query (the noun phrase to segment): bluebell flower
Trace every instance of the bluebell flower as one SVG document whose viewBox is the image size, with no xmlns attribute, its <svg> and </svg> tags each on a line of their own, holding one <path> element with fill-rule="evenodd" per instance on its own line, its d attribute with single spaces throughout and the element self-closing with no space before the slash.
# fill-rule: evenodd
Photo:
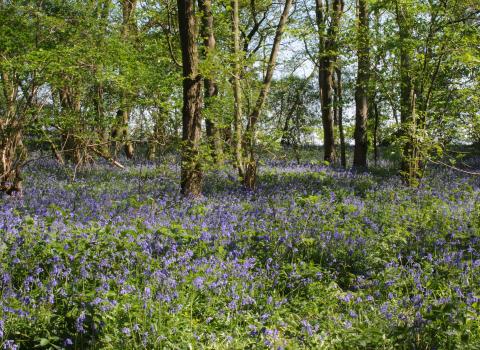
<svg viewBox="0 0 480 350">
<path fill-rule="evenodd" d="M 77 319 L 75 324 L 77 332 L 82 333 L 86 333 L 86 331 L 84 327 L 84 323 L 86 319 L 86 316 L 84 311 L 83 310 Z"/>
<path fill-rule="evenodd" d="M 196 277 L 193 281 L 193 286 L 194 284 L 195 288 L 199 289 L 203 289 L 204 283 L 204 278 L 202 277 Z"/>
<path fill-rule="evenodd" d="M 3 345 L 3 349 L 8 350 L 18 350 L 20 348 L 19 345 L 15 344 L 15 341 L 13 340 L 6 340 Z"/>
</svg>

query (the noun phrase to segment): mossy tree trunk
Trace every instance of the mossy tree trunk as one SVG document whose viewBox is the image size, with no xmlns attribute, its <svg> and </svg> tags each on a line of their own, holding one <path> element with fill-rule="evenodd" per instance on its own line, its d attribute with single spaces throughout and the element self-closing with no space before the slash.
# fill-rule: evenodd
<svg viewBox="0 0 480 350">
<path fill-rule="evenodd" d="M 201 117 L 201 107 L 202 103 L 201 86 L 202 80 L 198 70 L 199 61 L 197 44 L 196 25 L 196 17 L 194 0 L 177 0 L 180 38 L 182 56 L 183 78 L 183 98 L 182 121 L 182 153 L 181 176 L 181 193 L 186 196 L 200 196 L 202 188 L 202 173 L 200 159 Z"/>
<path fill-rule="evenodd" d="M 205 118 L 206 132 L 211 151 L 212 157 L 218 166 L 223 163 L 223 149 L 221 135 L 215 119 L 221 116 L 213 116 L 212 112 L 210 109 L 214 100 L 218 95 L 218 86 L 212 73 L 211 73 L 204 77 L 204 87 L 205 109 L 208 113 Z M 202 17 L 200 33 L 203 40 L 203 58 L 208 59 L 215 54 L 216 42 L 214 32 L 214 19 L 212 11 L 212 0 L 198 0 L 199 9 L 202 13 Z"/>
<path fill-rule="evenodd" d="M 369 47 L 369 26 L 367 0 L 357 0 L 357 52 L 358 64 L 357 77 L 355 89 L 355 100 L 356 110 L 354 138 L 355 140 L 353 166 L 358 169 L 367 169 L 368 139 L 368 93 L 370 70 Z"/>
</svg>

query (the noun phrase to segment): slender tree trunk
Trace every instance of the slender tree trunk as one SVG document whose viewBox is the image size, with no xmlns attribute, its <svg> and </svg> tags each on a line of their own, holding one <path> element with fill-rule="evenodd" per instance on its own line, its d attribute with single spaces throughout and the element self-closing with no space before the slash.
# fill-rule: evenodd
<svg viewBox="0 0 480 350">
<path fill-rule="evenodd" d="M 152 134 L 148 143 L 147 159 L 150 161 L 155 161 L 157 157 L 158 147 L 157 143 L 158 138 L 157 133 L 157 126 L 155 121 L 155 123 L 153 134 Z"/>
<path fill-rule="evenodd" d="M 244 176 L 245 170 L 242 151 L 242 126 L 243 108 L 242 95 L 240 81 L 242 67 L 240 62 L 241 54 L 240 50 L 239 5 L 239 0 L 232 0 L 231 4 L 232 8 L 232 23 L 234 60 L 233 86 L 234 102 L 234 138 L 233 136 L 236 165 L 239 174 L 242 179 Z"/>
<path fill-rule="evenodd" d="M 198 67 L 199 60 L 198 55 L 196 28 L 196 16 L 194 7 L 194 0 L 177 0 L 180 39 L 182 55 L 183 73 L 183 98 L 182 121 L 182 154 L 181 177 L 181 191 L 184 196 L 200 196 L 202 188 L 202 174 L 199 156 L 199 151 L 201 134 L 201 106 L 202 102 L 201 87 L 202 80 L 199 74 Z"/>
<path fill-rule="evenodd" d="M 107 125 L 105 113 L 104 86 L 102 82 L 99 81 L 94 83 L 94 96 L 93 100 L 96 111 L 96 123 L 95 127 L 97 132 L 98 138 L 101 144 L 99 147 L 99 152 L 107 157 L 110 157 L 110 137 L 109 126 Z M 96 42 L 96 47 L 100 47 L 102 44 L 102 39 L 106 34 L 108 22 L 108 17 L 110 13 L 111 0 L 104 0 L 102 1 L 98 1 L 97 6 L 97 18 L 101 25 Z M 104 67 L 103 63 L 99 63 L 98 66 L 97 71 L 101 72 Z M 61 155 L 54 151 L 56 157 Z M 55 147 L 53 143 L 51 147 Z M 61 163 L 63 160 L 59 160 Z"/>
<path fill-rule="evenodd" d="M 288 113 L 285 119 L 284 125 L 282 131 L 281 145 L 285 146 L 289 146 L 292 144 L 291 139 L 290 125 L 290 121 L 292 116 L 292 114 Z"/>
<path fill-rule="evenodd" d="M 373 136 L 374 156 L 374 163 L 376 167 L 378 163 L 379 152 L 378 147 L 378 138 L 379 118 L 379 114 L 377 101 L 373 98 L 374 118 L 374 132 Z"/>
<path fill-rule="evenodd" d="M 104 98 L 104 92 L 102 83 L 96 83 L 94 87 L 94 91 L 95 95 L 93 101 L 96 111 L 96 126 L 95 126 L 99 141 L 100 141 L 99 152 L 109 157 L 110 150 L 109 145 L 109 133 L 106 125 L 105 124 Z"/>
<path fill-rule="evenodd" d="M 345 133 L 343 123 L 343 94 L 342 77 L 341 70 L 338 66 L 335 71 L 336 71 L 335 90 L 335 95 L 337 100 L 335 104 L 336 105 L 337 115 L 340 137 L 340 144 L 341 166 L 346 169 L 346 152 Z"/>
<path fill-rule="evenodd" d="M 162 137 L 163 132 L 164 128 L 164 115 L 166 112 L 164 108 L 160 107 L 154 118 L 153 132 L 150 138 L 148 146 L 148 158 L 150 161 L 154 161 L 158 155 L 159 144 Z"/>
<path fill-rule="evenodd" d="M 204 42 L 203 56 L 206 58 L 214 53 L 216 46 L 216 42 L 214 32 L 214 19 L 212 11 L 212 0 L 198 0 L 199 9 L 202 13 L 202 19 L 200 32 Z M 221 137 L 219 128 L 217 127 L 211 112 L 205 120 L 206 126 L 206 132 L 209 142 L 213 159 L 219 165 L 221 165 L 223 161 L 223 150 Z M 210 108 L 212 100 L 218 95 L 218 87 L 214 77 L 204 77 L 205 110 Z"/>
<path fill-rule="evenodd" d="M 379 103 L 377 96 L 377 78 L 378 67 L 380 63 L 381 58 L 381 54 L 378 49 L 375 53 L 373 60 L 373 65 L 372 75 L 374 75 L 373 79 L 369 80 L 369 97 L 370 105 L 374 108 L 369 108 L 369 118 L 372 117 L 373 112 L 374 126 L 373 136 L 374 158 L 374 163 L 376 167 L 378 165 L 379 153 L 379 148 L 378 131 L 380 126 Z M 377 7 L 373 13 L 374 17 L 373 30 L 374 40 L 376 41 L 380 35 L 380 15 L 379 10 Z"/>
<path fill-rule="evenodd" d="M 356 108 L 355 130 L 354 135 L 355 143 L 353 164 L 354 168 L 365 169 L 367 166 L 368 138 L 368 88 L 370 71 L 369 48 L 369 30 L 367 0 L 357 0 L 358 12 L 357 47 L 358 67 L 355 96 Z"/>
<path fill-rule="evenodd" d="M 411 62 L 413 54 L 413 49 L 409 42 L 412 36 L 411 19 L 408 13 L 408 9 L 397 2 L 396 13 L 396 18 L 399 29 L 400 49 L 400 113 L 402 136 L 405 140 L 405 144 L 403 149 L 401 167 L 401 172 L 406 183 L 412 186 L 416 184 L 419 176 L 419 160 L 415 153 L 414 136 L 415 126 L 416 121 L 414 117 L 415 113 L 415 92 L 411 68 Z"/>
<path fill-rule="evenodd" d="M 129 127 L 131 108 L 129 101 L 129 93 L 123 90 L 122 94 L 121 111 L 117 114 L 121 114 L 122 130 L 122 137 L 124 144 L 124 148 L 127 158 L 131 159 L 134 155 L 134 147 L 131 141 Z M 137 4 L 137 0 L 122 0 L 122 12 L 123 16 L 122 31 L 122 37 L 125 42 L 129 42 L 131 39 L 131 33 L 136 31 L 135 14 Z"/>
<path fill-rule="evenodd" d="M 245 166 L 245 172 L 243 180 L 243 184 L 247 189 L 254 190 L 256 186 L 257 166 L 257 162 L 255 158 L 255 153 L 254 148 L 256 124 L 260 115 L 268 95 L 277 59 L 279 53 L 281 40 L 293 1 L 294 0 L 286 0 L 281 17 L 278 23 L 272 49 L 261 89 L 255 105 L 249 116 L 248 121 L 247 128 L 244 136 L 248 159 Z"/>
<path fill-rule="evenodd" d="M 295 99 L 286 113 L 287 113 L 282 131 L 281 145 L 289 146 L 295 143 L 294 139 L 294 135 L 292 133 L 290 129 L 290 123 L 294 117 L 298 107 L 301 103 L 301 99 L 303 91 L 302 92 L 303 88 L 296 91 Z M 288 92 L 286 98 L 288 104 Z M 283 106 L 283 97 L 281 102 Z M 279 113 L 283 115 L 283 112 Z"/>
</svg>

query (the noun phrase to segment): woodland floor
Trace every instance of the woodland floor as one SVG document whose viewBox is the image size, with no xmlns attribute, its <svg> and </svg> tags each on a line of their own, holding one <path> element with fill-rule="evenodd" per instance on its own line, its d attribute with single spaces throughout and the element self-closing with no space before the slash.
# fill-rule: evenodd
<svg viewBox="0 0 480 350">
<path fill-rule="evenodd" d="M 385 176 L 389 172 L 381 169 L 370 173 L 357 174 L 308 162 L 270 161 L 262 165 L 258 189 L 255 193 L 243 191 L 232 171 L 209 171 L 205 177 L 204 196 L 197 200 L 181 199 L 178 188 L 179 166 L 172 159 L 158 164 L 132 163 L 125 172 L 102 164 L 80 172 L 72 183 L 68 173 L 52 161 L 42 160 L 27 167 L 24 198 L 0 198 L 0 347 L 27 349 L 35 347 L 57 349 L 363 349 L 480 349 L 480 178 L 444 169 L 431 169 L 418 190 L 404 187 L 397 176 Z M 480 158 L 472 161 L 473 168 L 480 169 Z"/>
</svg>

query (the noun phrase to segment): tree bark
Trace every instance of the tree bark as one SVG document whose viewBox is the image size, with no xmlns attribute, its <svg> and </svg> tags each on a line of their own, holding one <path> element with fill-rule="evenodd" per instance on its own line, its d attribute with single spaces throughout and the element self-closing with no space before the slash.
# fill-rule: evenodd
<svg viewBox="0 0 480 350">
<path fill-rule="evenodd" d="M 129 124 L 130 121 L 131 107 L 129 103 L 129 95 L 127 91 L 122 91 L 122 101 L 121 112 L 118 113 L 122 115 L 121 119 L 122 125 L 122 137 L 124 144 L 124 150 L 127 158 L 130 159 L 134 157 L 134 146 L 130 139 Z M 136 31 L 135 13 L 137 4 L 137 0 L 122 0 L 122 13 L 123 17 L 122 26 L 122 36 L 124 41 L 128 43 L 130 40 L 131 33 Z"/>
<path fill-rule="evenodd" d="M 379 146 L 378 133 L 380 125 L 379 103 L 380 102 L 377 96 L 377 81 L 378 69 L 380 62 L 381 58 L 381 54 L 379 50 L 377 50 L 373 58 L 373 68 L 371 72 L 375 77 L 369 81 L 369 91 L 372 93 L 369 93 L 369 103 L 372 108 L 369 108 L 369 118 L 371 118 L 373 113 L 374 124 L 373 137 L 374 159 L 374 163 L 376 167 L 378 165 L 379 151 Z M 380 33 L 380 15 L 379 10 L 377 7 L 374 12 L 373 34 L 376 41 Z"/>
<path fill-rule="evenodd" d="M 343 123 L 343 94 L 342 77 L 341 70 L 338 66 L 335 71 L 336 72 L 335 87 L 336 104 L 337 115 L 340 137 L 340 147 L 341 165 L 344 169 L 347 166 L 346 161 L 346 152 L 345 133 Z"/>
<path fill-rule="evenodd" d="M 401 136 L 405 139 L 402 156 L 401 167 L 401 173 L 406 183 L 411 186 L 417 182 L 419 175 L 419 161 L 415 149 L 413 133 L 416 127 L 415 112 L 415 92 L 413 79 L 411 69 L 411 64 L 413 53 L 410 41 L 412 36 L 411 19 L 408 13 L 408 9 L 397 2 L 396 5 L 396 19 L 399 30 L 400 58 L 400 106 Z"/>
<path fill-rule="evenodd" d="M 201 78 L 198 69 L 198 54 L 196 28 L 196 16 L 194 6 L 194 0 L 177 0 L 180 39 L 182 55 L 183 79 L 183 98 L 182 121 L 182 153 L 181 176 L 181 193 L 186 196 L 200 196 L 202 188 L 202 174 L 199 156 L 201 155 L 199 151 L 201 134 L 201 105 L 202 101 L 201 88 Z"/>
<path fill-rule="evenodd" d="M 21 169 L 26 158 L 26 148 L 23 143 L 23 124 L 17 109 L 16 102 L 19 90 L 14 73 L 11 77 L 6 71 L 1 71 L 0 80 L 2 84 L 3 98 L 5 105 L 4 114 L 0 116 L 0 191 L 10 195 L 14 193 L 21 193 L 23 178 L 21 173 Z"/>
<path fill-rule="evenodd" d="M 202 19 L 200 32 L 204 42 L 203 58 L 207 58 L 214 53 L 216 46 L 216 42 L 214 32 L 214 19 L 212 11 L 212 0 L 198 0 L 199 9 L 202 13 Z M 210 115 L 205 119 L 206 127 L 206 132 L 210 145 L 212 157 L 219 166 L 223 163 L 223 149 L 220 131 L 211 115 Z M 210 108 L 212 101 L 218 94 L 218 87 L 214 78 L 210 77 L 204 77 L 204 85 L 205 107 L 206 111 Z"/>
<path fill-rule="evenodd" d="M 93 100 L 96 112 L 95 128 L 100 142 L 99 149 L 100 153 L 105 155 L 110 156 L 110 127 L 106 121 L 105 107 L 104 90 L 104 84 L 100 81 L 95 81 L 93 88 L 94 95 Z M 111 0 L 105 0 L 97 2 L 97 19 L 100 24 L 100 28 L 96 42 L 96 47 L 100 47 L 102 44 L 102 37 L 106 34 L 108 22 L 108 18 L 110 13 Z M 56 158 L 62 163 L 63 159 L 59 159 L 61 156 L 56 149 L 55 145 L 51 142 L 52 149 L 54 152 Z M 104 64 L 100 62 L 96 68 L 96 72 L 102 72 L 104 68 Z"/>
<path fill-rule="evenodd" d="M 356 110 L 355 128 L 354 135 L 355 142 L 353 166 L 359 169 L 367 169 L 368 137 L 368 90 L 370 71 L 369 46 L 369 30 L 367 0 L 358 0 L 357 6 L 358 6 L 357 48 L 358 66 L 356 86 L 355 94 Z"/>
<path fill-rule="evenodd" d="M 379 117 L 378 104 L 374 95 L 373 99 L 374 119 L 374 130 L 373 137 L 374 157 L 374 163 L 376 167 L 378 163 L 379 152 L 378 147 L 378 135 L 379 121 Z"/>
<path fill-rule="evenodd" d="M 247 127 L 244 137 L 248 159 L 245 166 L 245 172 L 243 180 L 243 184 L 247 189 L 254 190 L 256 186 L 257 166 L 254 149 L 256 124 L 264 105 L 268 95 L 277 59 L 280 49 L 280 45 L 282 37 L 293 1 L 294 0 L 286 0 L 283 11 L 277 26 L 274 40 L 262 86 L 254 107 L 249 116 Z"/>
<path fill-rule="evenodd" d="M 339 27 L 344 5 L 343 0 L 333 0 L 332 17 L 327 31 L 326 28 L 327 22 L 326 9 L 323 0 L 316 0 L 316 18 L 319 34 L 319 49 L 320 57 L 318 65 L 319 67 L 319 90 L 321 103 L 322 117 L 322 121 L 324 136 L 324 160 L 333 163 L 336 159 L 333 107 L 333 93 L 334 89 L 333 82 L 333 76 L 336 62 L 337 39 Z"/>
<path fill-rule="evenodd" d="M 231 4 L 232 8 L 232 22 L 234 62 L 233 83 L 234 105 L 234 147 L 236 166 L 240 177 L 244 178 L 245 169 L 243 161 L 242 146 L 242 126 L 243 108 L 242 95 L 240 81 L 242 67 L 240 62 L 241 54 L 240 50 L 239 5 L 239 0 L 232 0 Z"/>
</svg>

